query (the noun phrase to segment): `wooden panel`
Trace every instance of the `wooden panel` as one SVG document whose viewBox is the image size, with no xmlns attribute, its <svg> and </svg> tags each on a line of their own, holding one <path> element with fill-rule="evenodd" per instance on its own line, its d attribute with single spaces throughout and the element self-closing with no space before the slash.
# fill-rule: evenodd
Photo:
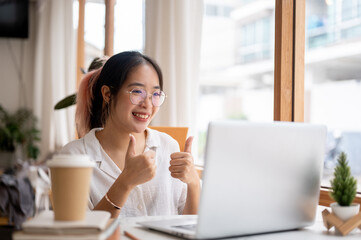
<svg viewBox="0 0 361 240">
<path fill-rule="evenodd" d="M 276 0 L 275 19 L 275 46 L 274 88 L 274 120 L 279 121 L 293 121 L 293 35 L 293 6 L 294 8 L 293 0 Z"/>
<path fill-rule="evenodd" d="M 293 121 L 300 122 L 304 122 L 304 64 L 305 42 L 305 0 L 295 0 L 295 4 L 294 33 L 295 36 L 294 41 L 294 90 L 293 113 Z"/>
<path fill-rule="evenodd" d="M 82 78 L 83 74 L 80 69 L 82 68 L 85 69 L 84 65 L 85 65 L 84 57 L 85 53 L 84 40 L 84 29 L 85 9 L 85 0 L 79 0 L 79 16 L 78 23 L 77 42 L 77 67 L 76 71 L 77 75 L 77 83 L 76 85 L 78 89 L 78 87 Z"/>
<path fill-rule="evenodd" d="M 334 202 L 334 201 L 329 195 L 329 191 L 325 190 L 321 190 L 320 192 L 319 205 L 320 205 L 324 206 L 329 207 L 332 202 Z"/>
<path fill-rule="evenodd" d="M 106 0 L 106 4 L 105 29 L 105 43 L 104 54 L 107 56 L 112 56 L 114 51 L 114 12 L 115 0 Z"/>
</svg>

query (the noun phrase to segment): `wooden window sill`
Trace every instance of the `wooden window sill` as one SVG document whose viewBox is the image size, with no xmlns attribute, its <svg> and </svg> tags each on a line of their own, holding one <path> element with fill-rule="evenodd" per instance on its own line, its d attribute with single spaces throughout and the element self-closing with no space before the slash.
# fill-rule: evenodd
<svg viewBox="0 0 361 240">
<path fill-rule="evenodd" d="M 328 187 L 325 187 L 321 186 L 319 202 L 319 205 L 329 207 L 331 203 L 335 202 L 330 196 L 329 194 L 330 190 Z M 359 203 L 361 206 L 361 193 L 358 193 L 356 196 L 356 197 L 353 202 L 355 203 Z"/>
</svg>

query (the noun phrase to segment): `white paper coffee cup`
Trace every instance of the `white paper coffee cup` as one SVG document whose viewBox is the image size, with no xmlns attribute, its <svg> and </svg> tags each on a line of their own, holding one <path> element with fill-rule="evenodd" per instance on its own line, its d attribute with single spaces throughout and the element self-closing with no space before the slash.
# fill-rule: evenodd
<svg viewBox="0 0 361 240">
<path fill-rule="evenodd" d="M 87 207 L 92 170 L 95 165 L 95 163 L 91 161 L 88 155 L 65 155 L 56 155 L 46 164 L 50 168 L 52 189 L 53 207 L 55 220 L 64 221 L 79 221 L 84 220 Z"/>
</svg>

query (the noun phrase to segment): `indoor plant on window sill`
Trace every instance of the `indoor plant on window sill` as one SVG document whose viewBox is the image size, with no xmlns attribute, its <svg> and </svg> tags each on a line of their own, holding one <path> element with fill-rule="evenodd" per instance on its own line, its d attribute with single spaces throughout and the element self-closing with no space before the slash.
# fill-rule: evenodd
<svg viewBox="0 0 361 240">
<path fill-rule="evenodd" d="M 358 203 L 352 203 L 356 195 L 357 189 L 357 180 L 351 175 L 351 171 L 347 161 L 347 155 L 342 151 L 338 158 L 338 162 L 335 168 L 334 173 L 334 177 L 331 181 L 331 187 L 332 191 L 330 193 L 331 197 L 336 201 L 330 205 L 333 213 L 343 221 L 346 221 L 355 215 L 358 214 L 360 206 Z"/>
<path fill-rule="evenodd" d="M 0 167 L 4 168 L 13 167 L 17 159 L 26 160 L 32 159 L 35 160 L 39 153 L 39 148 L 34 144 L 40 140 L 40 131 L 36 127 L 36 118 L 30 110 L 26 109 L 21 109 L 17 110 L 14 114 L 9 114 L 0 104 Z"/>
</svg>

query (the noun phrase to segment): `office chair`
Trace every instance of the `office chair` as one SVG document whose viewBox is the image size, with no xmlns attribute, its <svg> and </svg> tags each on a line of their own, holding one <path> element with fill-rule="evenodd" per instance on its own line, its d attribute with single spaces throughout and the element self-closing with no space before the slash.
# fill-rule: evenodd
<svg viewBox="0 0 361 240">
<path fill-rule="evenodd" d="M 148 126 L 152 129 L 162 132 L 166 133 L 176 140 L 178 142 L 180 149 L 180 151 L 184 151 L 185 144 L 186 138 L 187 140 L 188 127 L 178 127 L 152 126 Z"/>
<path fill-rule="evenodd" d="M 149 126 L 149 128 L 162 132 L 166 133 L 175 139 L 178 143 L 180 147 L 180 151 L 184 151 L 185 143 L 185 142 L 187 138 L 188 127 L 177 127 L 153 126 Z M 203 167 L 196 166 L 196 169 L 198 174 L 201 179 L 202 176 Z"/>
</svg>

